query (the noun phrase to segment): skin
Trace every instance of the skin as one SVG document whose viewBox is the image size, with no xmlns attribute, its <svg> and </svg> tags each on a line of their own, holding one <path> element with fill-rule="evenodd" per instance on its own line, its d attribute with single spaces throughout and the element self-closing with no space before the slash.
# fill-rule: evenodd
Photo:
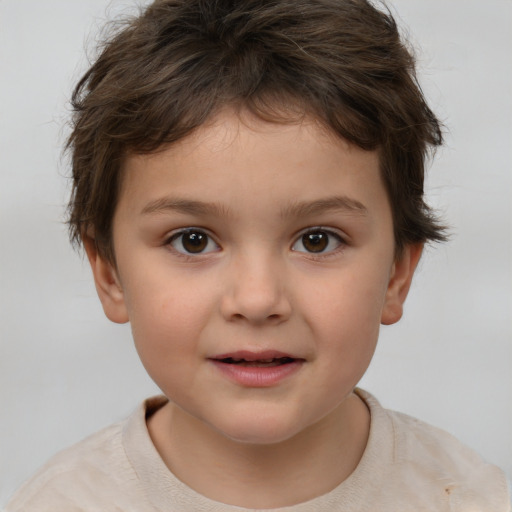
<svg viewBox="0 0 512 512">
<path fill-rule="evenodd" d="M 85 244 L 106 315 L 114 322 L 131 322 L 135 343 L 144 366 L 170 402 L 147 421 L 150 435 L 163 460 L 178 478 L 205 496 L 225 503 L 253 508 L 283 507 L 311 499 L 331 490 L 351 474 L 361 459 L 369 434 L 369 411 L 353 390 L 368 367 L 377 342 L 379 325 L 398 322 L 422 246 L 408 246 L 397 262 L 390 205 L 380 176 L 378 152 L 364 151 L 328 133 L 310 118 L 294 124 L 275 124 L 227 110 L 186 138 L 152 155 L 130 155 L 126 160 L 122 187 L 113 222 L 115 267 L 97 253 L 93 239 L 86 238 Z M 214 356 L 239 350 L 278 350 L 302 361 L 298 370 L 276 384 L 264 387 L 243 386 L 229 379 L 210 361 Z M 204 251 L 191 254 L 182 233 L 185 228 L 199 229 L 207 241 Z M 311 231 L 329 242 L 321 252 L 312 252 L 302 236 Z"/>
</svg>

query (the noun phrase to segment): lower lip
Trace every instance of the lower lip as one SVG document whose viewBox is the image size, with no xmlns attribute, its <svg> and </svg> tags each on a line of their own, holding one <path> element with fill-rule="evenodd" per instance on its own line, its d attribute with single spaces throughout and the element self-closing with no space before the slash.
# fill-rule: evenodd
<svg viewBox="0 0 512 512">
<path fill-rule="evenodd" d="M 240 385 L 248 387 L 268 387 L 273 386 L 279 383 L 296 372 L 301 368 L 303 361 L 299 360 L 277 366 L 265 367 L 258 367 L 224 363 L 217 360 L 210 360 L 226 377 Z"/>
</svg>

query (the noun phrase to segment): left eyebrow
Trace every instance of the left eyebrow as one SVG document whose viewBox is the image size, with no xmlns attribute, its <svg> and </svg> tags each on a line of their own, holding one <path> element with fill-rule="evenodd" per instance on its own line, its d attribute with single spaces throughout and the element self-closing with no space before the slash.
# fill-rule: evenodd
<svg viewBox="0 0 512 512">
<path fill-rule="evenodd" d="M 366 216 L 368 213 L 368 209 L 359 201 L 343 196 L 334 196 L 307 202 L 308 201 L 296 202 L 282 210 L 281 214 L 283 218 L 292 217 L 306 217 L 321 214 L 330 211 L 340 211 L 361 216 Z"/>
</svg>

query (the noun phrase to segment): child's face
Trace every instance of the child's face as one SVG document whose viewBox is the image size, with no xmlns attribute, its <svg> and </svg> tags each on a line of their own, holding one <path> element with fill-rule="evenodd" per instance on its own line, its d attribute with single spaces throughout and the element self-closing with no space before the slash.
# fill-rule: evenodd
<svg viewBox="0 0 512 512">
<path fill-rule="evenodd" d="M 230 438 L 254 443 L 271 443 L 290 438 L 325 417 L 344 402 L 366 370 L 375 348 L 380 324 L 398 321 L 419 251 L 406 250 L 404 258 L 395 263 L 392 219 L 387 195 L 379 174 L 378 153 L 364 151 L 329 135 L 313 122 L 289 125 L 270 124 L 245 115 L 243 123 L 234 113 L 225 112 L 212 123 L 166 150 L 150 156 L 128 156 L 124 170 L 124 180 L 113 224 L 117 271 L 89 249 L 98 288 L 107 315 L 116 322 L 131 321 L 136 347 L 148 372 L 165 394 L 194 420 L 199 419 Z"/>
</svg>

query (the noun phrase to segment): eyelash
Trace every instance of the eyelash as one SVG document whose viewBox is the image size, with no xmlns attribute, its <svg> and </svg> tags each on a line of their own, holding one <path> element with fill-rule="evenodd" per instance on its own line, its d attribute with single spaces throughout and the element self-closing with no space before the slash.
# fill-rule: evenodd
<svg viewBox="0 0 512 512">
<path fill-rule="evenodd" d="M 324 228 L 319 226 L 310 228 L 300 232 L 291 247 L 291 251 L 302 253 L 307 255 L 311 258 L 320 259 L 336 254 L 346 246 L 346 242 L 340 234 L 330 229 Z M 173 233 L 165 240 L 164 245 L 169 246 L 178 256 L 186 258 L 195 258 L 219 251 L 220 247 L 209 233 L 201 228 L 189 227 L 191 228 L 182 229 Z M 304 248 L 304 243 L 308 242 L 306 238 L 308 236 L 326 235 L 324 241 L 327 245 L 318 251 L 310 250 L 300 250 L 295 247 L 302 242 Z M 183 237 L 187 235 L 198 235 L 198 237 L 194 242 L 199 249 L 197 252 L 189 251 L 183 246 Z M 322 240 L 311 238 L 309 242 L 322 244 Z M 175 242 L 181 240 L 182 250 L 178 249 L 174 244 Z M 329 249 L 334 239 L 336 246 Z"/>
</svg>

